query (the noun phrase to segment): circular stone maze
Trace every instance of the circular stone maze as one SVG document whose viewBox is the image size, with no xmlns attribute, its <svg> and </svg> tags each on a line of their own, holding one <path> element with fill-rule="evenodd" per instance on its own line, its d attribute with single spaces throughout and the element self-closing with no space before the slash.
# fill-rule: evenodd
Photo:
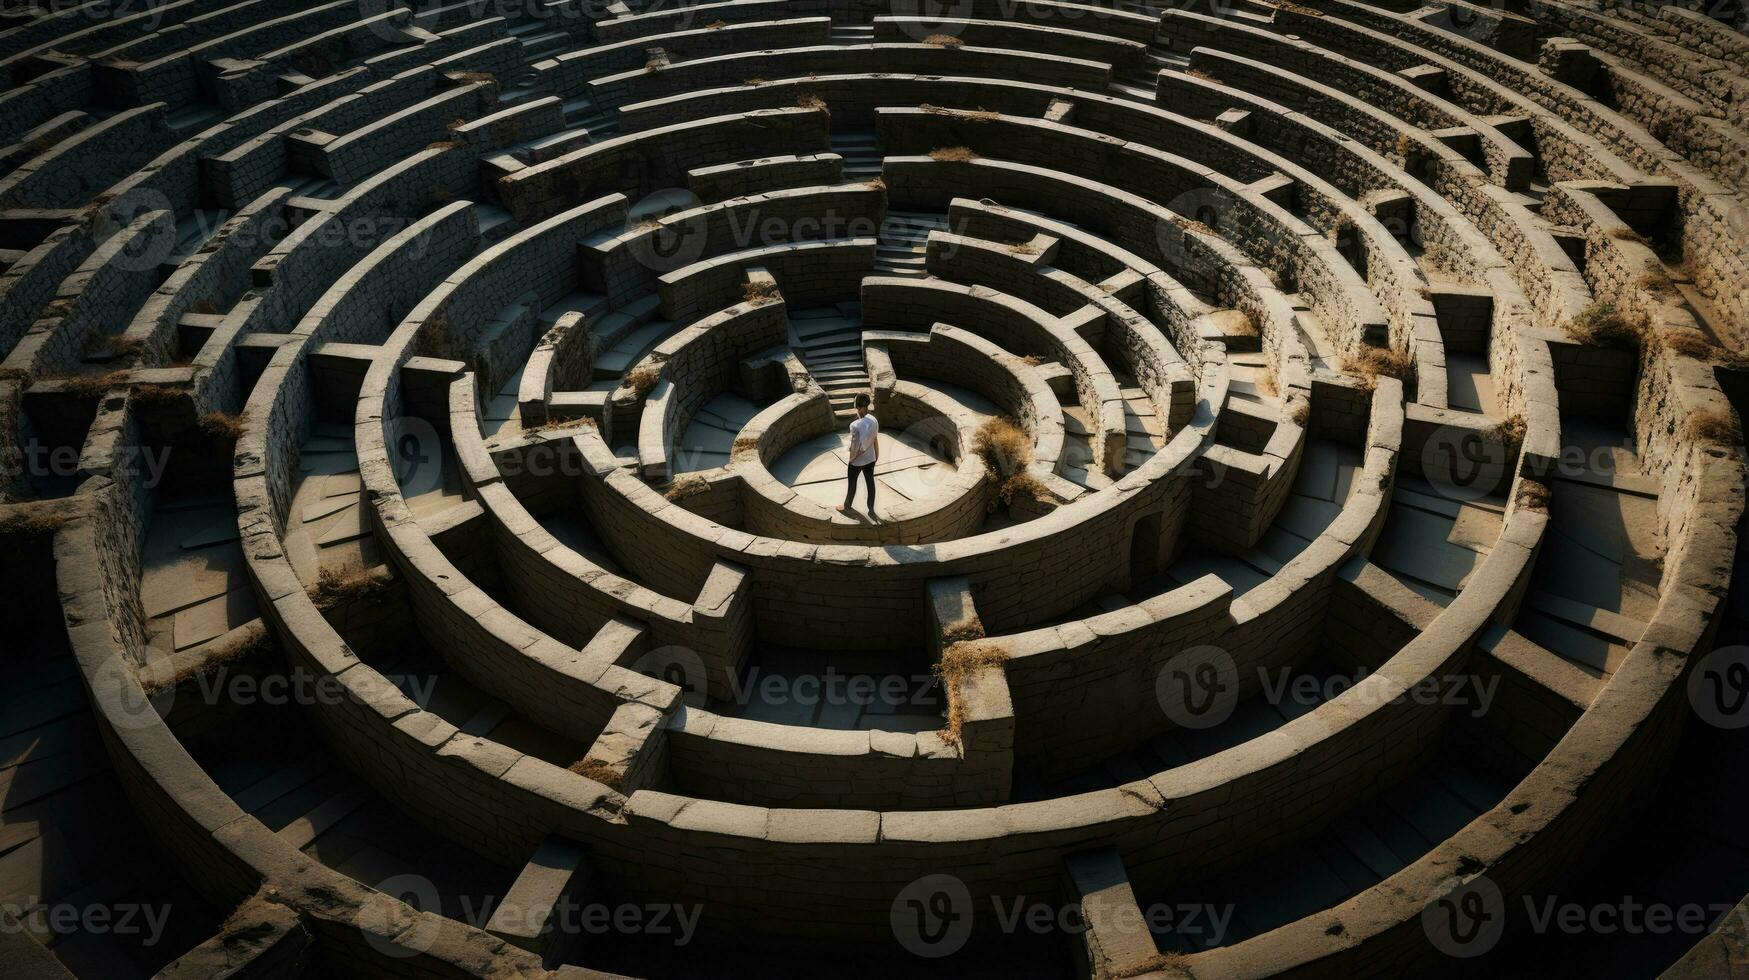
<svg viewBox="0 0 1749 980">
<path fill-rule="evenodd" d="M 5 978 L 592 977 L 1743 977 L 1749 961 L 1749 603 L 1739 590 L 1749 341 L 1749 41 L 1744 10 L 1639 0 L 892 0 L 337 0 L 18 0 L 0 10 L 0 966 Z M 842 503 L 861 397 L 879 420 L 878 459 Z"/>
</svg>

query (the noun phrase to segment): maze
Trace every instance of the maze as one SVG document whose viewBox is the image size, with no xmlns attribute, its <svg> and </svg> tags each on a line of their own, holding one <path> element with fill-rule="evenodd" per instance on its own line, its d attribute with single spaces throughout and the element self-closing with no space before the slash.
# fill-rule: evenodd
<svg viewBox="0 0 1749 980">
<path fill-rule="evenodd" d="M 1188 0 L 718 1 L 24 0 L 0 13 L 0 372 L 0 974 L 34 977 L 1139 976 L 1200 980 L 1276 976 L 1738 976 L 1749 962 L 1748 606 L 1735 588 L 1745 476 L 1739 411 L 1749 393 L 1749 18 L 1731 2 L 1701 12 L 1658 0 Z M 882 425 L 874 505 L 838 510 L 859 394 Z"/>
</svg>

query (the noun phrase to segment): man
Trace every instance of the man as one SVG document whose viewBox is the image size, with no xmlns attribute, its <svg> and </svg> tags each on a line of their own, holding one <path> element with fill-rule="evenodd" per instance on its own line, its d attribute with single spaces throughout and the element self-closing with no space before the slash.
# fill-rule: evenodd
<svg viewBox="0 0 1749 980">
<path fill-rule="evenodd" d="M 846 496 L 843 504 L 835 507 L 840 514 L 852 508 L 859 472 L 867 484 L 867 506 L 869 515 L 874 517 L 875 489 L 875 467 L 879 457 L 878 438 L 879 422 L 870 411 L 871 402 L 868 394 L 858 394 L 854 402 L 857 418 L 850 423 L 850 441 Z"/>
</svg>

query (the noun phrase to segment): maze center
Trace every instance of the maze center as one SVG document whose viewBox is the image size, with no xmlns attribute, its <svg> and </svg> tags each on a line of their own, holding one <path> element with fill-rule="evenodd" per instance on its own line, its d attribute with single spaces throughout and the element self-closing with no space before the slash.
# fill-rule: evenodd
<svg viewBox="0 0 1749 980">
<path fill-rule="evenodd" d="M 1749 964 L 1749 608 L 1741 586 L 1749 284 L 1749 17 L 1740 6 L 1617 0 L 1023 0 L 336 0 L 19 1 L 0 13 L 0 978 L 715 977 L 1732 977 Z M 858 466 L 865 412 L 879 425 L 868 483 Z"/>
</svg>

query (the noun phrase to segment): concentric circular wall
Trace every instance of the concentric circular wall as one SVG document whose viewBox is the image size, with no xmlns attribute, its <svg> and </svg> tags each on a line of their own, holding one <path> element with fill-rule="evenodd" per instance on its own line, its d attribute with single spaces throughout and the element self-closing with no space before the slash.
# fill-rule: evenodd
<svg viewBox="0 0 1749 980">
<path fill-rule="evenodd" d="M 1749 959 L 1749 844 L 1744 836 L 1749 614 L 1737 591 L 1749 275 L 1749 39 L 1741 11 L 1648 3 L 1070 0 L 594 2 L 106 1 L 14 4 L 0 14 L 0 491 L 6 639 L 0 649 L 0 973 L 34 977 L 561 976 L 1723 976 Z M 859 395 L 879 421 L 879 458 L 842 509 Z"/>
</svg>

